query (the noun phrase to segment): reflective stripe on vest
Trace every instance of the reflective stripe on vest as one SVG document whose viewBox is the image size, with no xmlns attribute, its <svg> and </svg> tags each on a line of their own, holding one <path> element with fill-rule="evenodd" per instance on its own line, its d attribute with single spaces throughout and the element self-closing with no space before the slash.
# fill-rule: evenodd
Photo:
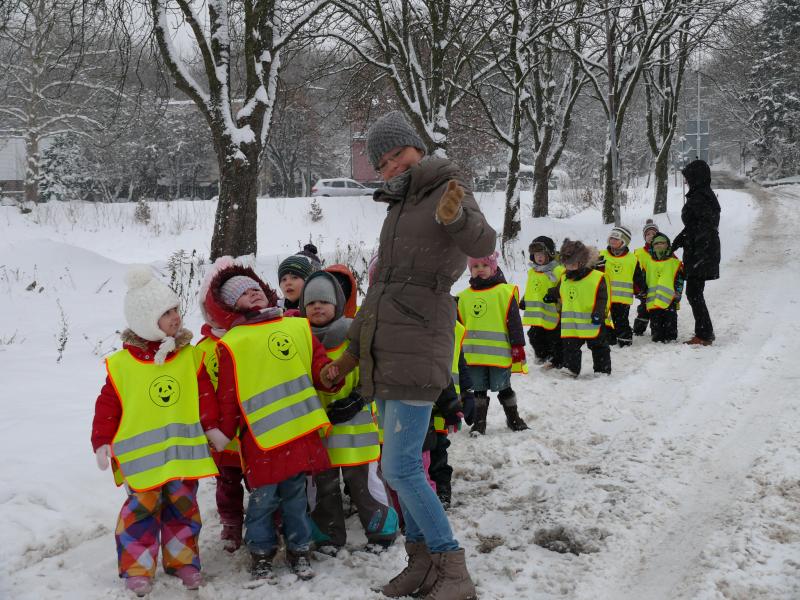
<svg viewBox="0 0 800 600">
<path fill-rule="evenodd" d="M 628 252 L 622 256 L 615 256 L 607 250 L 603 250 L 599 254 L 605 258 L 605 272 L 609 284 L 611 299 L 611 303 L 623 304 L 629 305 L 633 303 L 634 292 L 633 279 L 638 261 L 634 253 Z"/>
<path fill-rule="evenodd" d="M 466 362 L 471 365 L 492 366 L 507 368 L 511 366 L 511 348 L 508 337 L 507 318 L 511 300 L 518 299 L 518 288 L 510 284 L 499 284 L 490 288 L 478 290 L 468 288 L 459 294 L 458 308 L 460 320 L 465 326 L 467 330 L 463 347 Z"/>
<path fill-rule="evenodd" d="M 647 291 L 646 304 L 647 310 L 654 310 L 665 309 L 671 304 L 675 297 L 675 291 L 674 287 L 676 275 L 681 266 L 681 261 L 675 257 L 670 257 L 664 260 L 656 260 L 651 258 L 647 266 L 646 275 Z"/>
<path fill-rule="evenodd" d="M 205 353 L 204 362 L 205 368 L 216 391 L 218 386 L 218 358 L 216 352 L 216 347 L 218 342 L 218 338 L 207 336 L 200 340 L 196 346 Z M 226 446 L 223 451 L 238 455 L 240 454 L 240 443 L 238 437 L 234 437 Z"/>
<path fill-rule="evenodd" d="M 323 444 L 327 449 L 330 461 L 332 466 L 352 466 L 377 461 L 380 455 L 380 438 L 377 424 L 370 405 L 366 405 L 351 420 L 341 423 L 332 425 L 326 439 L 323 435 Z M 359 383 L 359 370 L 356 368 L 348 374 L 341 389 L 335 393 L 319 392 L 320 399 L 325 409 L 332 401 L 347 397 L 350 393 Z M 349 344 L 346 342 L 334 348 L 326 350 L 328 357 L 335 360 L 342 356 Z"/>
<path fill-rule="evenodd" d="M 330 423 L 313 386 L 311 377 L 312 345 L 310 326 L 307 320 L 302 318 L 282 318 L 262 323 L 234 327 L 220 341 L 230 352 L 235 367 L 237 396 L 242 413 L 258 447 L 264 450 L 270 450 L 321 428 L 328 430 Z"/>
<path fill-rule="evenodd" d="M 543 302 L 544 297 L 549 289 L 557 285 L 565 270 L 562 265 L 558 265 L 549 273 L 538 272 L 533 268 L 529 269 L 524 298 L 525 306 L 522 317 L 522 325 L 527 326 L 534 326 L 553 331 L 557 326 L 559 321 L 559 314 L 557 305 Z"/>
<path fill-rule="evenodd" d="M 561 338 L 570 338 L 592 339 L 598 337 L 600 330 L 600 325 L 591 324 L 592 315 L 597 297 L 598 289 L 604 278 L 604 274 L 598 271 L 593 270 L 582 279 L 577 281 L 566 278 L 561 282 L 560 293 L 562 303 L 561 322 Z"/>
<path fill-rule="evenodd" d="M 216 475 L 217 471 L 199 417 L 199 395 L 196 374 L 202 366 L 203 352 L 187 345 L 160 365 L 138 360 L 127 350 L 122 350 L 109 357 L 106 362 L 109 377 L 122 405 L 122 418 L 111 445 L 114 461 L 115 480 L 119 486 L 124 482 L 134 491 L 144 491 L 156 488 L 171 480 L 180 479 L 195 479 Z"/>
</svg>

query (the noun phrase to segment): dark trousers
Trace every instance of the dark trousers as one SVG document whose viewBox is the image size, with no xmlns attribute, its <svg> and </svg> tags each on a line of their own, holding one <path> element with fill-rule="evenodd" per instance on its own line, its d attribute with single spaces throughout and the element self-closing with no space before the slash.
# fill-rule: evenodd
<svg viewBox="0 0 800 600">
<path fill-rule="evenodd" d="M 385 484 L 377 468 L 377 462 L 359 465 L 333 468 L 313 475 L 314 491 L 314 509 L 309 514 L 320 533 L 315 532 L 315 537 L 322 537 L 321 542 L 342 547 L 346 541 L 345 517 L 340 488 L 340 472 L 349 489 L 351 501 L 357 508 L 358 516 L 369 543 L 391 542 L 397 535 L 397 523 L 394 510 L 390 508 Z"/>
<path fill-rule="evenodd" d="M 640 336 L 644 334 L 647 329 L 649 323 L 650 315 L 646 307 L 646 302 L 641 299 L 637 308 L 637 313 L 634 321 L 633 332 L 635 335 Z"/>
<path fill-rule="evenodd" d="M 669 308 L 662 310 L 654 310 L 650 311 L 650 324 L 652 341 L 657 342 L 665 342 L 672 341 L 677 339 L 677 312 L 673 304 Z"/>
<path fill-rule="evenodd" d="M 632 345 L 632 335 L 633 335 L 629 320 L 630 305 L 618 303 L 612 303 L 610 312 L 614 328 L 613 332 L 609 330 L 607 332 L 608 338 L 608 342 L 611 346 L 618 342 L 621 345 Z"/>
<path fill-rule="evenodd" d="M 605 326 L 601 326 L 600 333 L 597 338 L 592 339 L 570 338 L 562 338 L 562 347 L 564 366 L 568 368 L 574 374 L 578 375 L 581 370 L 581 348 L 585 342 L 592 354 L 594 372 L 611 374 L 611 358 L 610 349 L 606 337 L 606 330 Z"/>
<path fill-rule="evenodd" d="M 559 324 L 554 330 L 549 330 L 539 327 L 534 326 L 530 327 L 527 334 L 530 343 L 533 348 L 535 357 L 541 362 L 550 361 L 555 367 L 560 368 L 563 363 L 561 347 L 561 333 Z"/>
<path fill-rule="evenodd" d="M 428 470 L 430 479 L 436 484 L 436 492 L 440 499 L 446 499 L 449 503 L 451 496 L 451 482 L 453 469 L 448 462 L 448 449 L 451 444 L 447 434 L 437 432 L 435 444 L 430 450 L 430 465 Z"/>
<path fill-rule="evenodd" d="M 706 281 L 701 279 L 690 278 L 686 280 L 686 287 L 685 291 L 686 297 L 691 307 L 695 323 L 695 335 L 704 340 L 715 340 L 712 322 L 710 316 L 704 297 L 704 290 Z"/>
<path fill-rule="evenodd" d="M 216 479 L 216 501 L 221 523 L 225 525 L 229 525 L 241 527 L 244 519 L 244 496 L 243 473 L 241 468 L 230 466 L 221 466 L 219 470 L 219 475 Z"/>
</svg>

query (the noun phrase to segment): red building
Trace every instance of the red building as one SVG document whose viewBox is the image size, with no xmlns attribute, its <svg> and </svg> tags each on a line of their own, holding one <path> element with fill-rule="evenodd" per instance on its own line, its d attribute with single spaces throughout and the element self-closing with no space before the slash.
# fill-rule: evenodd
<svg viewBox="0 0 800 600">
<path fill-rule="evenodd" d="M 352 179 L 362 183 L 378 180 L 380 177 L 368 160 L 366 148 L 366 135 L 360 132 L 358 133 L 353 133 L 351 141 L 351 162 L 352 170 L 351 175 Z"/>
</svg>

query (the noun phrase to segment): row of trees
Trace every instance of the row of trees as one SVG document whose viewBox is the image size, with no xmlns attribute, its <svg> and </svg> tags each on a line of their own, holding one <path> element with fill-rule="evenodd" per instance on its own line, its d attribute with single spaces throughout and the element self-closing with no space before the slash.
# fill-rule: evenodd
<svg viewBox="0 0 800 600">
<path fill-rule="evenodd" d="M 717 78 L 712 101 L 733 116 L 734 127 L 745 127 L 761 169 L 785 172 L 797 167 L 798 57 L 794 41 L 799 20 L 783 16 L 799 9 L 789 1 L 705 0 L 469 0 L 313 0 L 149 0 L 143 5 L 135 0 L 13 0 L 0 16 L 0 66 L 9 72 L 0 91 L 0 131 L 25 137 L 28 147 L 27 194 L 35 196 L 40 181 L 37 139 L 69 131 L 72 146 L 92 146 L 99 157 L 92 163 L 90 152 L 77 153 L 85 163 L 103 165 L 112 147 L 121 169 L 100 169 L 95 179 L 102 198 L 148 194 L 160 174 L 209 168 L 191 157 L 212 154 L 219 177 L 219 198 L 211 256 L 256 251 L 256 196 L 263 191 L 263 168 L 268 164 L 285 194 L 304 193 L 313 174 L 346 168 L 350 129 L 363 130 L 375 116 L 395 107 L 405 111 L 433 154 L 451 156 L 468 165 L 504 161 L 506 208 L 503 236 L 504 248 L 520 233 L 519 171 L 523 162 L 534 166 L 534 217 L 548 214 L 548 181 L 559 164 L 589 160 L 602 166 L 604 221 L 619 220 L 621 173 L 641 169 L 654 172 L 654 212 L 665 212 L 668 169 L 679 130 L 684 79 L 694 57 L 703 56 Z M 159 105 L 157 99 L 182 96 L 184 104 Z M 742 31 L 757 44 L 741 44 Z"/>
</svg>

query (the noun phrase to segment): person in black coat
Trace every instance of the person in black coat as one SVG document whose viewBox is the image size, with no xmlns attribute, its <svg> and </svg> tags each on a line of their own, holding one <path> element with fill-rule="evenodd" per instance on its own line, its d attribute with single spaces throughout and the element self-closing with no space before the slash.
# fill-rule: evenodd
<svg viewBox="0 0 800 600">
<path fill-rule="evenodd" d="M 676 237 L 672 245 L 672 251 L 683 247 L 683 261 L 686 272 L 686 296 L 690 304 L 695 321 L 695 336 L 685 343 L 691 344 L 711 345 L 715 338 L 712 322 L 704 297 L 705 281 L 719 279 L 719 268 L 721 253 L 719 226 L 721 208 L 716 196 L 711 187 L 711 175 L 709 166 L 704 160 L 694 160 L 681 170 L 689 186 L 681 216 L 684 228 Z"/>
</svg>

